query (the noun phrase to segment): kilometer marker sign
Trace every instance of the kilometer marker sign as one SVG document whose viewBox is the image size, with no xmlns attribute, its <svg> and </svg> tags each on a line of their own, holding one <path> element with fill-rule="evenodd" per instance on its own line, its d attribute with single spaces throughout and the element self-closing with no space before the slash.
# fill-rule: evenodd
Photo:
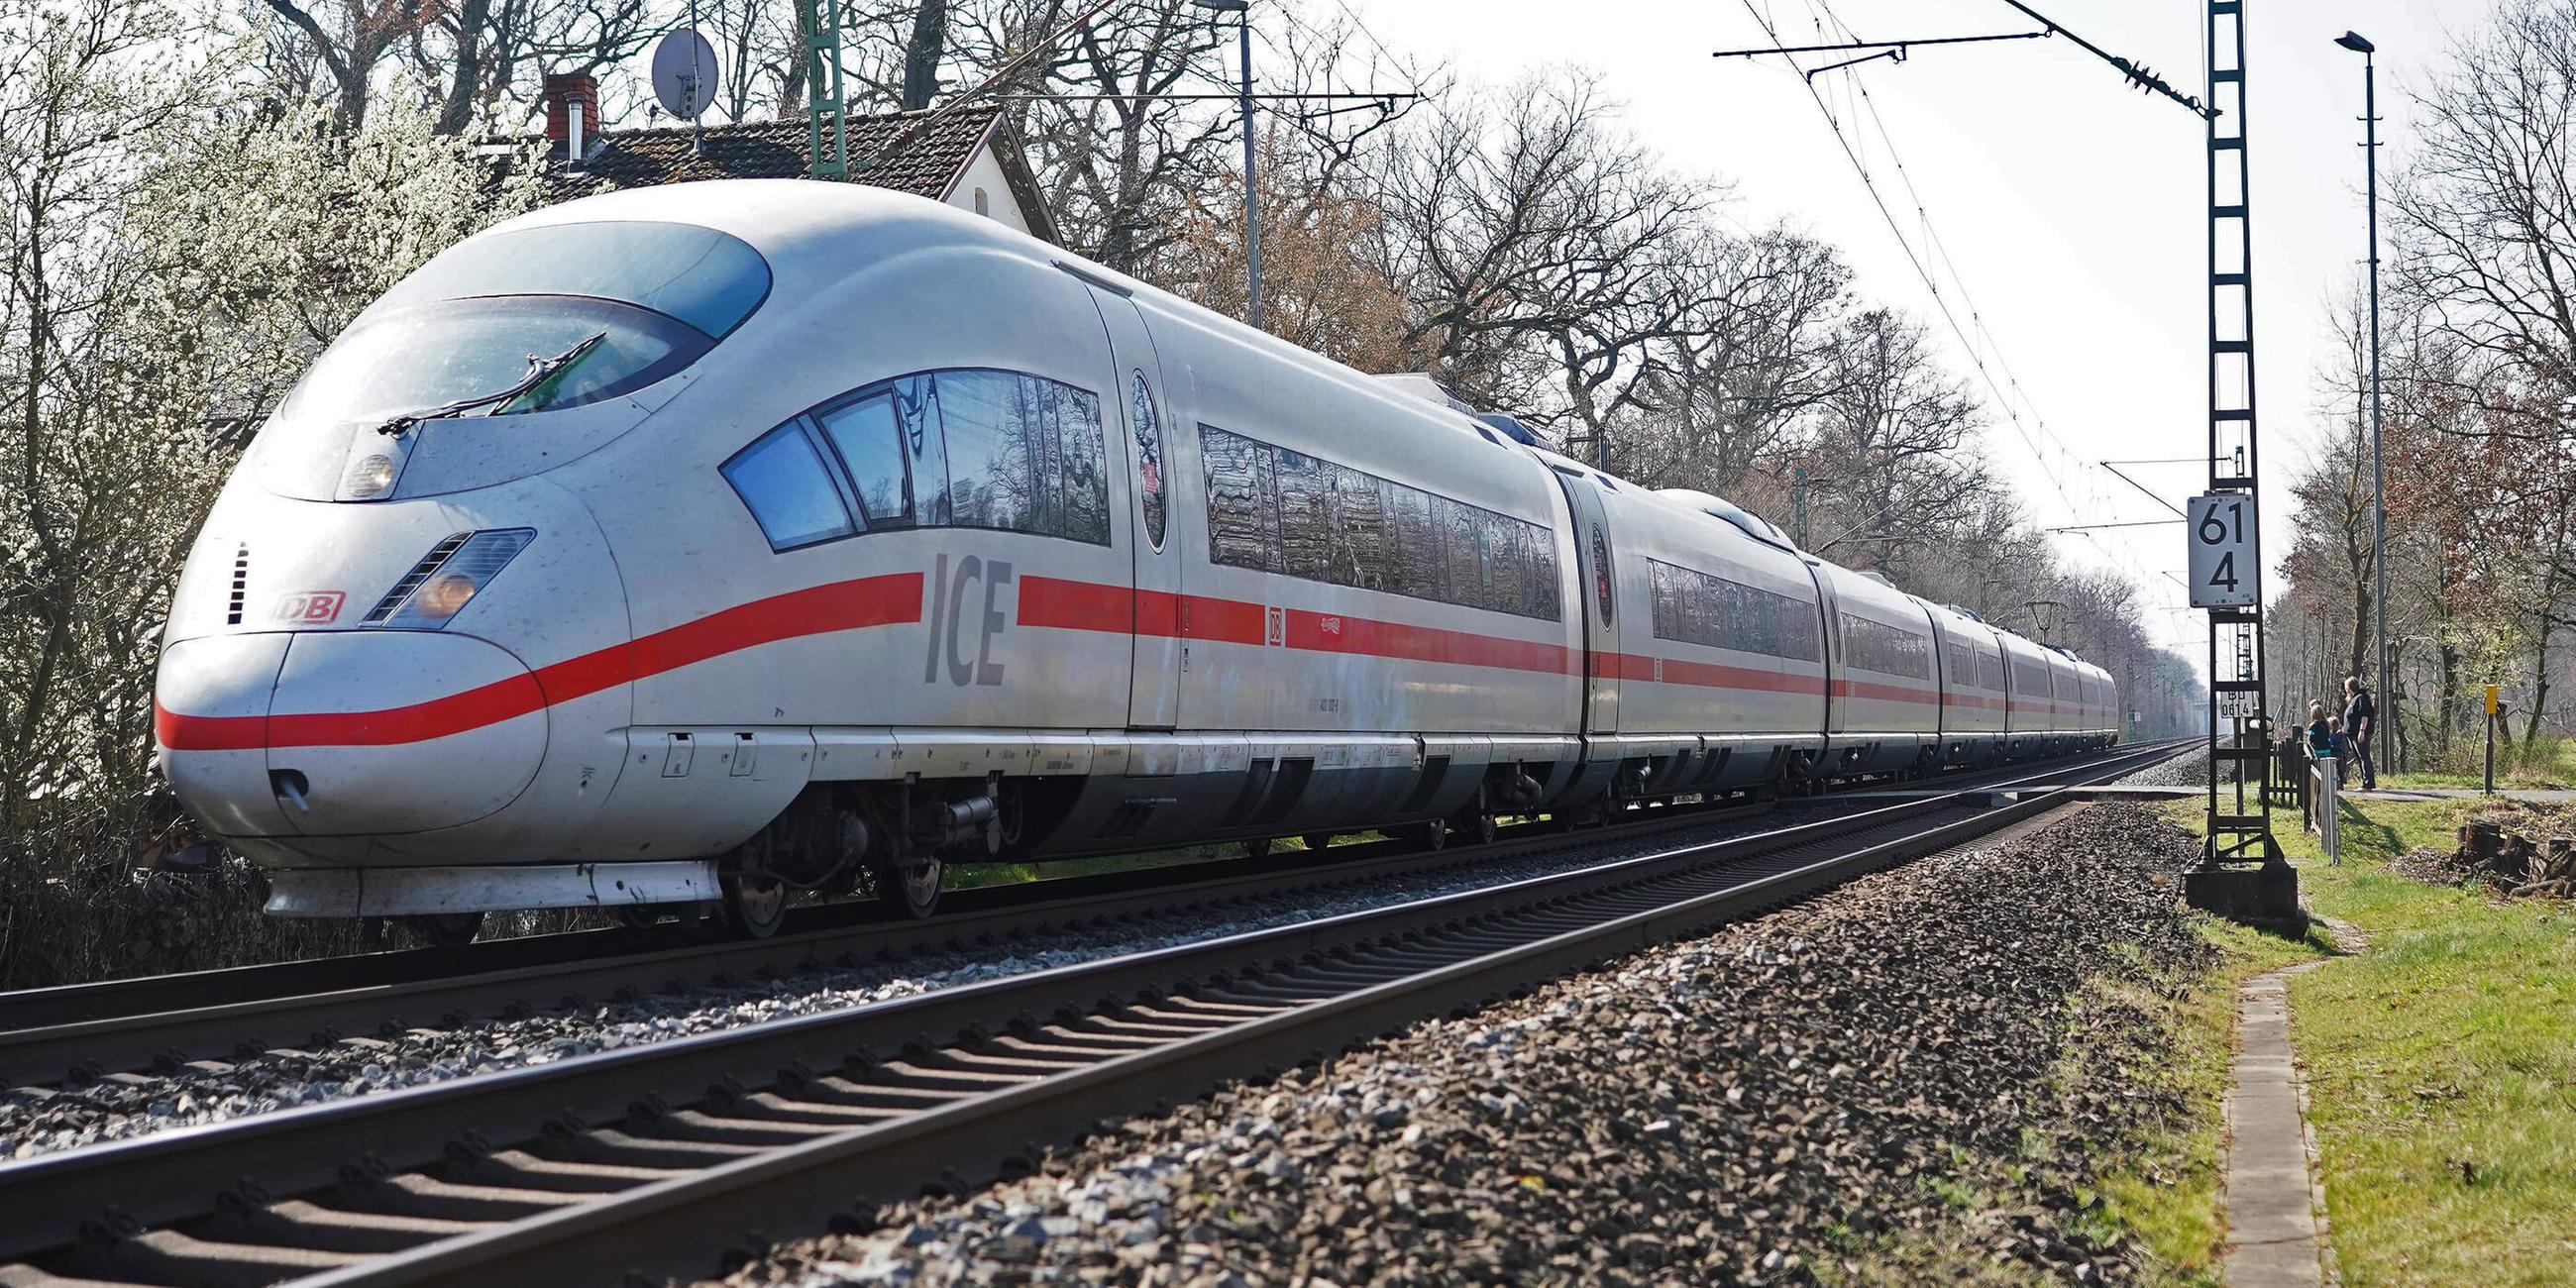
<svg viewBox="0 0 2576 1288">
<path fill-rule="evenodd" d="M 2218 492 L 2191 497 L 2187 507 L 2188 567 L 2191 605 L 2196 608 L 2246 607 L 2261 603 L 2258 529 L 2255 498 L 2249 493 Z"/>
</svg>

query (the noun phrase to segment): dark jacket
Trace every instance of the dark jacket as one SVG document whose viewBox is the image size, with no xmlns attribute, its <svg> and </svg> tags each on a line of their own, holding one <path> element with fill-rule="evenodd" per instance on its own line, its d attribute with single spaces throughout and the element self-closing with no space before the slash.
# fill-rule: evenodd
<svg viewBox="0 0 2576 1288">
<path fill-rule="evenodd" d="M 2334 755 L 2334 735 L 2322 717 L 2311 722 L 2307 729 L 2307 741 L 2309 750 L 2312 755 L 2321 757 Z"/>
<path fill-rule="evenodd" d="M 2361 731 L 2363 721 L 2368 720 L 2375 726 L 2375 705 L 2369 690 L 2365 687 L 2355 690 L 2343 713 L 2344 728 L 2348 731 Z"/>
</svg>

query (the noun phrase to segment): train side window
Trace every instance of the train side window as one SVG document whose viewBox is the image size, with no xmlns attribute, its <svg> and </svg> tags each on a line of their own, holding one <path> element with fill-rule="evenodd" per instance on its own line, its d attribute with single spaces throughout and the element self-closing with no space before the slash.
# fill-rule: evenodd
<svg viewBox="0 0 2576 1288">
<path fill-rule="evenodd" d="M 926 374 L 895 380 L 888 389 L 901 426 L 901 441 L 906 453 L 914 519 L 921 526 L 946 526 L 950 521 L 948 461 L 936 382 Z"/>
<path fill-rule="evenodd" d="M 1030 451 L 1021 383 L 1015 376 L 995 371 L 967 370 L 938 373 L 939 415 L 945 434 L 949 473 L 950 522 L 955 525 L 1013 531 L 1035 531 L 1036 466 Z"/>
<path fill-rule="evenodd" d="M 1473 508 L 1444 497 L 1434 497 L 1433 506 L 1438 525 L 1447 583 L 1447 602 L 1481 608 L 1485 602 L 1486 573 L 1479 548 L 1481 532 Z"/>
<path fill-rule="evenodd" d="M 1069 386 L 1055 386 L 1055 403 L 1058 452 L 1063 472 L 1063 537 L 1107 546 L 1110 542 L 1103 428 L 1097 396 L 1088 391 Z"/>
<path fill-rule="evenodd" d="M 1478 510 L 1490 569 L 1490 592 L 1484 606 L 1494 611 L 1520 614 L 1525 612 L 1524 585 L 1526 575 L 1524 549 L 1520 537 L 1520 523 L 1493 512 Z"/>
<path fill-rule="evenodd" d="M 1131 373 L 1129 415 L 1137 456 L 1137 480 L 1143 511 L 1145 534 L 1152 548 L 1159 551 L 1164 545 L 1167 509 L 1161 432 L 1154 398 L 1149 383 L 1140 368 Z"/>
<path fill-rule="evenodd" d="M 1017 413 L 1031 470 L 1030 511 L 1024 530 L 1059 535 L 1064 531 L 1064 485 L 1059 434 L 1057 401 L 1054 383 L 1026 375 L 1018 377 Z"/>
<path fill-rule="evenodd" d="M 1559 620 L 1561 591 L 1555 548 L 1555 537 L 1552 529 L 1532 525 L 1525 530 L 1531 544 L 1531 564 L 1530 575 L 1534 592 L 1531 615 L 1549 621 Z"/>
<path fill-rule="evenodd" d="M 1654 599 L 1652 628 L 1656 637 L 1713 647 L 1805 661 L 1816 661 L 1820 645 L 1812 603 L 1700 571 L 1649 560 Z"/>
<path fill-rule="evenodd" d="M 1203 424 L 1199 431 L 1209 510 L 1210 561 L 1220 565 L 1278 573 L 1282 565 L 1274 452 L 1268 445 Z"/>
<path fill-rule="evenodd" d="M 1931 652 L 1929 640 L 1919 634 L 1844 612 L 1840 617 L 1846 663 L 1852 667 L 1928 680 L 1931 676 Z"/>
<path fill-rule="evenodd" d="M 1374 591 L 1385 591 L 1393 588 L 1395 555 L 1389 540 L 1384 480 L 1355 469 L 1339 469 L 1335 485 L 1339 522 L 1336 561 L 1346 572 L 1343 583 Z"/>
<path fill-rule="evenodd" d="M 890 393 L 879 393 L 817 415 L 826 437 L 838 453 L 861 509 L 861 520 L 869 530 L 908 525 L 914 516 L 904 448 Z"/>
<path fill-rule="evenodd" d="M 1445 566 L 1432 496 L 1403 484 L 1387 483 L 1386 491 L 1389 591 L 1424 600 L 1442 601 L 1447 598 Z"/>
<path fill-rule="evenodd" d="M 1332 559 L 1334 466 L 1327 461 L 1279 448 L 1277 465 L 1280 532 L 1284 572 L 1292 576 L 1328 582 L 1336 581 Z"/>
<path fill-rule="evenodd" d="M 782 551 L 851 534 L 856 531 L 840 490 L 829 475 L 822 456 L 800 417 L 773 430 L 729 458 L 719 469 L 761 527 L 774 550 Z"/>
</svg>

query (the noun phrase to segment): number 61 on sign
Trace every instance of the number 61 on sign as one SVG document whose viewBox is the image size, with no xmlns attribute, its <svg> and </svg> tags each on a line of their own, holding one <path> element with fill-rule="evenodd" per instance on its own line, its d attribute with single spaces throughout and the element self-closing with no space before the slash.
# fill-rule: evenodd
<svg viewBox="0 0 2576 1288">
<path fill-rule="evenodd" d="M 2187 521 L 2189 536 L 2188 569 L 2191 605 L 2196 608 L 2243 607 L 2261 603 L 2258 530 L 2255 497 L 2245 493 L 2208 493 L 2189 499 Z"/>
</svg>

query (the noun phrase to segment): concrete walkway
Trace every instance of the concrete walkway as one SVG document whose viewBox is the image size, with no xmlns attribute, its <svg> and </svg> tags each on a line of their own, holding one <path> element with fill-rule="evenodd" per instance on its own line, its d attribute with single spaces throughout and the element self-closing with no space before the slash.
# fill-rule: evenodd
<svg viewBox="0 0 2576 1288">
<path fill-rule="evenodd" d="M 2224 1279 L 2229 1288 L 2317 1288 L 2325 1282 L 2320 1255 L 2320 1196 L 2312 1178 L 2298 1074 L 2289 1043 L 2287 977 L 2321 964 L 2313 962 L 2258 976 L 2239 987 L 2239 1047 L 2233 1062 L 2233 1086 L 2226 1109 L 2230 1143 L 2224 1200 L 2230 1237 L 2224 1252 Z"/>
</svg>

